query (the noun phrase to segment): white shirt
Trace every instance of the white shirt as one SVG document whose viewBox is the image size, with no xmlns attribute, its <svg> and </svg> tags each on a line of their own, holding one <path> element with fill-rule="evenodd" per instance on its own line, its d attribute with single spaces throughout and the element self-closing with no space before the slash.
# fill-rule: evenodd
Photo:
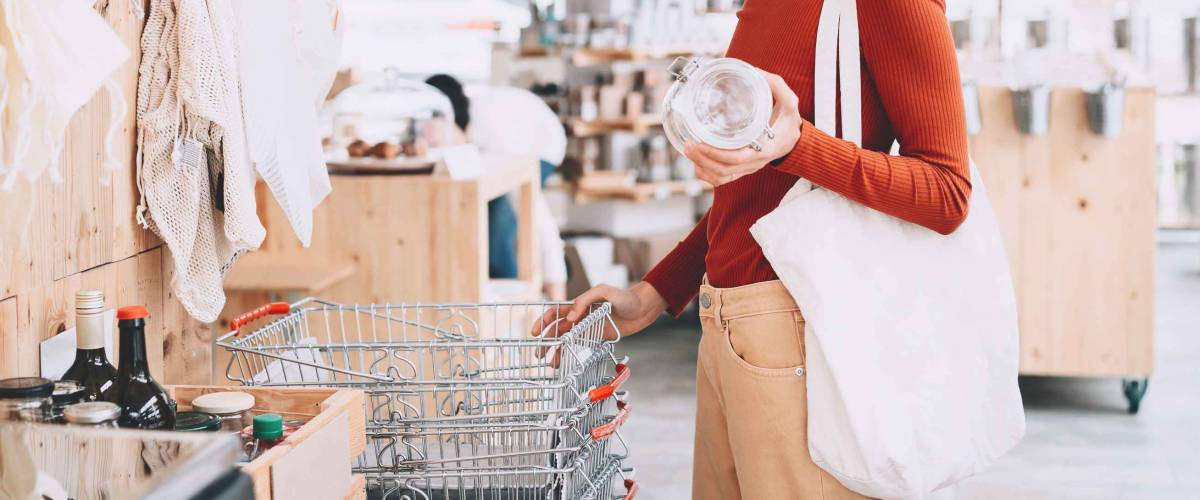
<svg viewBox="0 0 1200 500">
<path fill-rule="evenodd" d="M 471 121 L 467 132 L 472 143 L 476 145 L 485 153 L 491 152 L 515 154 L 528 154 L 532 152 L 540 159 L 559 166 L 565 156 L 567 137 L 561 121 L 542 99 L 528 90 L 512 87 L 482 87 L 472 89 L 469 96 Z"/>
</svg>

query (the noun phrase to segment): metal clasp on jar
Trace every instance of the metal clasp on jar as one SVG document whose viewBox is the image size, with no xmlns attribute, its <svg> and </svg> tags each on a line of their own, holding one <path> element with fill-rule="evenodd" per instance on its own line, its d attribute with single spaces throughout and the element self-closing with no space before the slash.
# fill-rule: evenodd
<svg viewBox="0 0 1200 500">
<path fill-rule="evenodd" d="M 668 72 L 674 76 L 680 82 L 686 83 L 690 75 L 699 69 L 701 60 L 700 58 L 677 57 L 668 67 Z"/>
<path fill-rule="evenodd" d="M 768 124 L 764 129 L 763 134 L 767 140 L 773 140 L 775 137 L 775 133 L 771 127 Z M 763 150 L 762 145 L 758 139 L 753 141 L 747 146 L 760 153 Z"/>
</svg>

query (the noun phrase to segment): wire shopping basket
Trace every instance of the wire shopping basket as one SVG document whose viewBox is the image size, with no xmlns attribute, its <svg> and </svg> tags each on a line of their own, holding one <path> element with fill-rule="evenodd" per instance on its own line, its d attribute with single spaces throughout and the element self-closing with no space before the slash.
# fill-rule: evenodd
<svg viewBox="0 0 1200 500">
<path fill-rule="evenodd" d="M 605 473 L 609 459 L 624 459 L 609 452 L 609 439 L 620 440 L 617 430 L 631 412 L 618 388 L 631 376 L 627 359 L 618 359 L 612 350 L 619 337 L 608 303 L 593 305 L 586 315 L 560 335 L 531 336 L 529 326 L 539 324 L 542 332 L 561 329 L 560 303 L 429 305 L 345 305 L 318 299 L 305 299 L 294 304 L 269 304 L 232 320 L 231 330 L 216 342 L 230 354 L 226 377 L 249 386 L 323 386 L 359 388 L 366 394 L 367 448 L 354 465 L 379 491 L 399 493 L 389 498 L 420 499 L 433 490 L 472 492 L 471 498 L 578 498 Z M 503 490 L 483 489 L 485 485 L 501 485 L 503 479 L 521 482 L 520 495 L 493 496 Z M 242 326 L 275 315 L 267 324 L 243 336 Z M 436 488 L 422 479 L 440 478 Z M 468 498 L 458 494 L 445 498 Z"/>
</svg>

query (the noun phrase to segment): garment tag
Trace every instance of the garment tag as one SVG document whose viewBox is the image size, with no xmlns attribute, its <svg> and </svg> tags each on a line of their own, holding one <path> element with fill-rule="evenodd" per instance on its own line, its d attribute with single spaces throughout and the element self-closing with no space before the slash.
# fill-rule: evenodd
<svg viewBox="0 0 1200 500">
<path fill-rule="evenodd" d="M 173 163 L 180 168 L 198 169 L 201 165 L 205 164 L 205 146 L 199 141 L 192 138 L 182 138 L 175 141 L 172 157 Z"/>
</svg>

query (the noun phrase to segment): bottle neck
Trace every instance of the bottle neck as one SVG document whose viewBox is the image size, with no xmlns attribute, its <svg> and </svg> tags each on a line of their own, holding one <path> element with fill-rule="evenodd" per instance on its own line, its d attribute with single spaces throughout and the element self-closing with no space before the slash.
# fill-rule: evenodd
<svg viewBox="0 0 1200 500">
<path fill-rule="evenodd" d="M 102 312 L 98 310 L 94 311 L 81 311 L 77 310 L 76 317 L 76 341 L 78 349 L 92 349 L 104 347 L 104 316 Z"/>
<path fill-rule="evenodd" d="M 146 353 L 145 328 L 145 321 L 140 319 L 122 320 L 118 322 L 120 334 L 120 347 L 119 374 L 123 376 L 149 376 L 149 366 Z"/>
</svg>

